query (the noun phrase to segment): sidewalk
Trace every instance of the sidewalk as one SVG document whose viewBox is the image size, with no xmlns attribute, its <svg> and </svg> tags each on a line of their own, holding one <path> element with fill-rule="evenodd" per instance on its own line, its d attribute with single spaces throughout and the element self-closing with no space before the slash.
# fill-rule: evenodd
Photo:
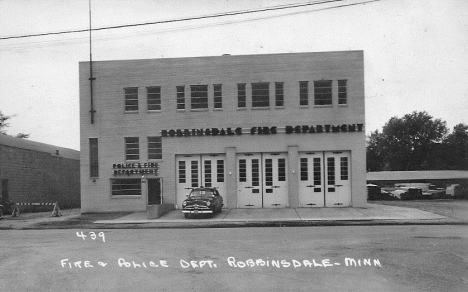
<svg viewBox="0 0 468 292">
<path fill-rule="evenodd" d="M 463 223 L 458 220 L 432 213 L 412 208 L 400 207 L 367 203 L 367 207 L 361 208 L 319 208 L 275 209 L 224 209 L 221 213 L 216 215 L 212 218 L 192 219 L 186 219 L 180 210 L 174 210 L 156 219 L 147 219 L 147 212 L 140 212 L 134 213 L 112 220 L 101 220 L 93 222 L 99 224 L 145 224 L 150 223 L 150 227 L 212 227 L 235 226 L 266 226 L 276 224 L 304 226 L 305 225 L 343 225 L 358 224 L 363 225 L 386 224 L 452 224 Z"/>
</svg>

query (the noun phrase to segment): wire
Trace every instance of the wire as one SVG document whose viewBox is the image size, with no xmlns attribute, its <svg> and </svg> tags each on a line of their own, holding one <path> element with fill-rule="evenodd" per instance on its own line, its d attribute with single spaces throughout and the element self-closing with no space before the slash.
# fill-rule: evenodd
<svg viewBox="0 0 468 292">
<path fill-rule="evenodd" d="M 249 22 L 255 21 L 275 18 L 321 11 L 344 7 L 381 1 L 379 0 L 369 0 L 371 1 L 360 2 L 316 9 L 304 11 L 292 12 L 277 15 L 263 16 L 249 19 L 239 20 L 233 20 L 201 25 L 192 25 L 175 28 L 171 28 L 143 33 L 140 32 L 131 36 L 119 36 L 115 35 L 101 36 L 95 36 L 94 39 L 98 42 L 103 42 L 112 41 L 118 39 L 123 39 L 139 37 L 147 35 L 162 34 L 171 32 L 184 31 L 218 26 Z M 78 37 L 69 39 L 42 41 L 24 42 L 16 44 L 3 44 L 0 50 L 7 48 L 13 49 L 23 47 L 23 45 L 36 45 L 35 48 L 46 47 L 52 47 L 82 44 L 89 39 L 86 37 Z"/>
<path fill-rule="evenodd" d="M 255 13 L 269 11 L 288 9 L 329 3 L 346 1 L 344 0 L 327 0 L 325 1 L 319 1 L 304 3 L 300 3 L 285 5 L 276 6 L 258 9 L 250 10 L 237 11 L 200 16 L 189 17 L 183 18 L 142 23 L 121 25 L 104 27 L 96 28 L 92 28 L 91 31 L 95 31 L 115 29 L 122 28 L 142 26 L 178 22 L 222 17 L 238 15 Z M 73 30 L 54 32 L 33 34 L 13 36 L 4 37 L 0 37 L 0 40 L 14 39 L 52 35 L 66 34 L 84 32 L 89 32 L 91 29 L 77 29 Z"/>
</svg>

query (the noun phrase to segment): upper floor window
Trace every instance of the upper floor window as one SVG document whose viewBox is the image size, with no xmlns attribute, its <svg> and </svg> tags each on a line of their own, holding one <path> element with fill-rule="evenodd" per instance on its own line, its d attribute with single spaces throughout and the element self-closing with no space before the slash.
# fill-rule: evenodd
<svg viewBox="0 0 468 292">
<path fill-rule="evenodd" d="M 129 88 L 124 88 L 125 94 L 125 111 L 138 111 L 138 87 L 127 87 Z"/>
<path fill-rule="evenodd" d="M 177 94 L 177 110 L 185 110 L 185 86 L 176 86 Z"/>
<path fill-rule="evenodd" d="M 208 85 L 192 85 L 191 88 L 191 109 L 208 109 Z"/>
<path fill-rule="evenodd" d="M 152 87 L 147 87 L 147 109 L 150 110 L 161 110 L 161 87 L 159 86 L 150 86 Z"/>
<path fill-rule="evenodd" d="M 300 96 L 300 105 L 306 106 L 309 104 L 308 89 L 308 81 L 301 81 L 299 82 Z"/>
<path fill-rule="evenodd" d="M 269 107 L 269 83 L 263 82 L 261 83 L 252 83 L 252 106 L 253 108 L 262 107 Z"/>
<path fill-rule="evenodd" d="M 338 80 L 338 104 L 341 105 L 346 105 L 347 103 L 347 80 Z"/>
<path fill-rule="evenodd" d="M 99 169 L 98 150 L 98 138 L 89 138 L 89 149 L 90 169 L 90 177 L 99 177 Z"/>
<path fill-rule="evenodd" d="M 148 137 L 148 159 L 162 159 L 162 141 L 161 137 Z"/>
<path fill-rule="evenodd" d="M 139 138 L 137 137 L 125 137 L 125 159 L 128 160 L 139 160 Z"/>
<path fill-rule="evenodd" d="M 216 84 L 212 87 L 214 87 L 214 108 L 217 109 L 222 109 L 222 85 L 220 84 Z"/>
<path fill-rule="evenodd" d="M 237 83 L 238 89 L 238 108 L 246 108 L 246 84 L 244 83 L 239 83 L 238 85 Z"/>
<path fill-rule="evenodd" d="M 330 80 L 322 80 L 320 81 L 314 81 L 314 93 L 315 105 L 332 105 L 332 81 Z"/>
<path fill-rule="evenodd" d="M 278 107 L 283 107 L 284 105 L 284 83 L 282 82 L 275 82 L 275 106 Z"/>
</svg>

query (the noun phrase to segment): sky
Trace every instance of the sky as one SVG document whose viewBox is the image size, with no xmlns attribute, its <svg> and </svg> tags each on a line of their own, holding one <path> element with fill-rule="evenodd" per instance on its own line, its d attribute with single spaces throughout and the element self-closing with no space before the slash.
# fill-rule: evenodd
<svg viewBox="0 0 468 292">
<path fill-rule="evenodd" d="M 468 123 L 468 0 L 336 0 L 332 2 L 295 8 L 208 19 L 185 21 L 92 32 L 92 61 L 136 59 L 258 54 L 360 50 L 364 51 L 366 119 L 366 133 L 381 129 L 391 117 L 401 117 L 414 111 L 426 111 L 432 116 L 446 121 L 449 129 L 460 123 Z M 89 60 L 89 32 L 0 40 L 0 112 L 11 117 L 7 134 L 30 133 L 30 140 L 79 150 L 79 104 L 78 63 Z M 313 3 L 318 1 L 294 0 L 202 0 L 192 1 L 170 0 L 92 0 L 92 28 L 167 20 L 244 10 L 258 9 L 296 3 Z M 5 37 L 89 28 L 89 0 L 0 0 L 0 38 Z"/>
</svg>

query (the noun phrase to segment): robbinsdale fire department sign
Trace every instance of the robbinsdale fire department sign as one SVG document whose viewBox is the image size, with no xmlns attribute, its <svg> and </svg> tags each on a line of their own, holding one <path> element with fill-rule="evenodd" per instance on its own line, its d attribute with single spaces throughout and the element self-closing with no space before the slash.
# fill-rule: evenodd
<svg viewBox="0 0 468 292">
<path fill-rule="evenodd" d="M 341 124 L 335 125 L 326 124 L 322 125 L 308 125 L 288 126 L 280 127 L 272 126 L 254 127 L 247 129 L 239 127 L 235 128 L 207 128 L 185 129 L 179 129 L 161 130 L 161 137 L 178 137 L 201 136 L 230 136 L 247 134 L 256 135 L 265 135 L 282 133 L 291 134 L 295 133 L 300 134 L 331 133 L 358 132 L 362 132 L 364 124 Z"/>
</svg>

